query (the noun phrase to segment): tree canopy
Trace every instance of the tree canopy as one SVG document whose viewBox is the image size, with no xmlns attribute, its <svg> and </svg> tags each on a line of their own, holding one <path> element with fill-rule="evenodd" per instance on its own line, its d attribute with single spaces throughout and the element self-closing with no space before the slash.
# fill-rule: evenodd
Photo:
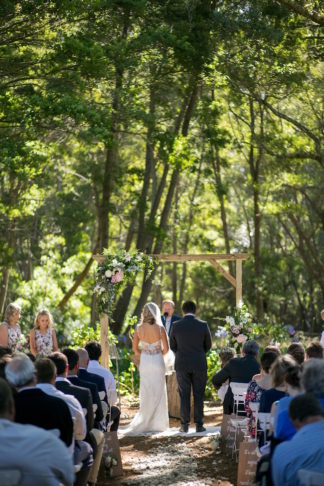
<svg viewBox="0 0 324 486">
<path fill-rule="evenodd" d="M 319 331 L 324 297 L 324 270 L 323 33 L 324 13 L 319 3 L 278 0 L 223 1 L 211 0 L 47 0 L 6 0 L 0 4 L 0 263 L 1 267 L 0 312 L 10 300 L 22 299 L 24 327 L 29 328 L 39 305 L 51 308 L 63 340 L 81 323 L 94 323 L 97 318 L 93 293 L 95 269 L 91 255 L 104 249 L 135 249 L 149 253 L 195 253 L 248 252 L 251 256 L 243 266 L 243 296 L 259 321 L 285 322 L 310 332 Z M 185 297 L 198 301 L 200 315 L 216 326 L 217 316 L 224 316 L 235 303 L 234 291 L 215 269 L 205 264 L 164 264 L 154 269 L 150 278 L 125 287 L 115 308 L 113 330 L 120 334 L 127 325 L 127 316 L 138 315 L 147 299 L 160 301 L 162 296 L 174 299 L 177 309 Z M 236 271 L 228 262 L 229 272 Z"/>
</svg>

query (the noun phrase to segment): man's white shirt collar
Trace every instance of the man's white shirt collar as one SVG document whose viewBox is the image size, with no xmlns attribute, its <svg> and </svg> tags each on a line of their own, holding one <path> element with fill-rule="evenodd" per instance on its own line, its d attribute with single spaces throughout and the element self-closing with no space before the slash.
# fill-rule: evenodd
<svg viewBox="0 0 324 486">
<path fill-rule="evenodd" d="M 65 377 L 56 377 L 56 382 L 66 382 L 70 384 L 72 383 Z"/>
</svg>

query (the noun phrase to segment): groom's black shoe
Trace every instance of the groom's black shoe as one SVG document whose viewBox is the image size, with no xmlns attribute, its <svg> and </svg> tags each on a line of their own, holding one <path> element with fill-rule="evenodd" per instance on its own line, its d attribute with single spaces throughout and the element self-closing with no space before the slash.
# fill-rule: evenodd
<svg viewBox="0 0 324 486">
<path fill-rule="evenodd" d="M 182 433 L 188 433 L 189 427 L 190 426 L 186 424 L 182 424 L 179 430 Z"/>
<path fill-rule="evenodd" d="M 201 425 L 198 426 L 197 424 L 196 429 L 196 433 L 205 432 L 206 430 L 206 428 Z"/>
</svg>

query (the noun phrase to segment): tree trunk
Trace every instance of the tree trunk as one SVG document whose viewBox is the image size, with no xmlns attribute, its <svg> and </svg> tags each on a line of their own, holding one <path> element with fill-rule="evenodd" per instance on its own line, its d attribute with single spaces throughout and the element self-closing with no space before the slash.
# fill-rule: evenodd
<svg viewBox="0 0 324 486">
<path fill-rule="evenodd" d="M 194 207 L 193 205 L 196 198 L 199 187 L 201 174 L 202 162 L 202 157 L 199 164 L 198 172 L 194 187 L 189 203 L 188 229 L 185 235 L 183 250 L 182 250 L 184 254 L 187 254 L 190 240 L 190 228 L 192 227 L 194 218 Z M 181 308 L 184 298 L 184 292 L 186 280 L 187 272 L 187 266 L 185 261 L 182 266 L 182 272 L 180 285 L 179 298 L 179 305 Z"/>
<path fill-rule="evenodd" d="M 3 268 L 2 275 L 2 280 L 0 290 L 0 317 L 3 315 L 6 299 L 9 281 L 9 279 L 10 271 L 9 266 L 7 266 Z"/>
<path fill-rule="evenodd" d="M 256 311 L 258 321 L 263 320 L 263 302 L 262 291 L 261 268 L 261 257 L 260 253 L 261 239 L 261 221 L 259 180 L 260 164 L 263 153 L 263 149 L 259 145 L 259 152 L 257 157 L 255 157 L 255 140 L 256 136 L 255 129 L 255 114 L 253 101 L 250 98 L 250 110 L 251 132 L 249 159 L 250 172 L 252 180 L 253 204 L 254 232 L 254 243 L 253 247 L 254 253 L 254 263 L 255 285 Z M 261 116 L 260 120 L 261 128 L 261 139 L 263 139 L 263 112 L 261 109 Z"/>
<path fill-rule="evenodd" d="M 167 195 L 161 217 L 159 227 L 160 231 L 166 231 L 173 198 L 176 187 L 178 183 L 180 172 L 180 170 L 177 166 L 173 171 Z M 198 93 L 199 78 L 197 76 L 194 80 L 194 84 L 189 98 L 187 108 L 185 113 L 181 133 L 185 138 L 188 134 L 190 122 L 193 115 Z M 141 294 L 133 314 L 139 316 L 141 310 L 148 298 L 152 284 L 156 274 L 157 266 L 153 271 L 149 279 L 144 279 Z M 162 251 L 163 245 L 163 239 L 159 236 L 155 242 L 153 254 L 158 254 Z"/>
<path fill-rule="evenodd" d="M 212 157 L 212 164 L 214 172 L 215 181 L 216 187 L 216 193 L 220 204 L 221 216 L 225 246 L 225 250 L 228 255 L 230 252 L 230 241 L 228 229 L 227 219 L 225 205 L 224 188 L 222 183 L 221 170 L 221 163 L 218 149 L 216 149 L 215 159 Z M 229 261 L 228 264 L 230 274 L 234 276 L 234 266 L 232 261 Z"/>
<path fill-rule="evenodd" d="M 172 240 L 172 248 L 173 254 L 177 254 L 178 250 L 177 241 L 177 228 L 179 223 L 178 220 L 178 211 L 179 189 L 179 182 L 176 188 L 175 204 L 173 214 Z M 172 298 L 174 302 L 176 309 L 178 306 L 178 296 L 177 291 L 178 287 L 177 276 L 177 263 L 173 261 L 172 268 Z"/>
</svg>

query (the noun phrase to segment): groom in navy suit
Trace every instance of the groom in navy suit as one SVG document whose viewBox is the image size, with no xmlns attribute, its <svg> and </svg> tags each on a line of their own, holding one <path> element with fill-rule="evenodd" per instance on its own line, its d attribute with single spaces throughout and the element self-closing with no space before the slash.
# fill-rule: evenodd
<svg viewBox="0 0 324 486">
<path fill-rule="evenodd" d="M 173 324 L 177 321 L 182 319 L 178 316 L 174 314 L 175 305 L 173 301 L 171 300 L 164 300 L 162 303 L 162 314 L 161 319 L 164 326 L 166 330 L 168 336 L 170 337 L 171 331 Z"/>
<path fill-rule="evenodd" d="M 193 390 L 194 402 L 194 419 L 197 432 L 203 432 L 206 430 L 203 426 L 203 405 L 205 389 L 207 381 L 207 368 L 206 353 L 210 350 L 212 343 L 210 331 L 207 322 L 199 320 L 195 317 L 196 311 L 196 307 L 195 303 L 191 301 L 187 301 L 182 305 L 183 318 L 172 325 L 170 339 L 170 346 L 175 355 L 175 368 L 177 377 L 180 400 L 180 404 L 181 432 L 188 432 L 190 421 L 190 403 L 191 389 Z"/>
</svg>

